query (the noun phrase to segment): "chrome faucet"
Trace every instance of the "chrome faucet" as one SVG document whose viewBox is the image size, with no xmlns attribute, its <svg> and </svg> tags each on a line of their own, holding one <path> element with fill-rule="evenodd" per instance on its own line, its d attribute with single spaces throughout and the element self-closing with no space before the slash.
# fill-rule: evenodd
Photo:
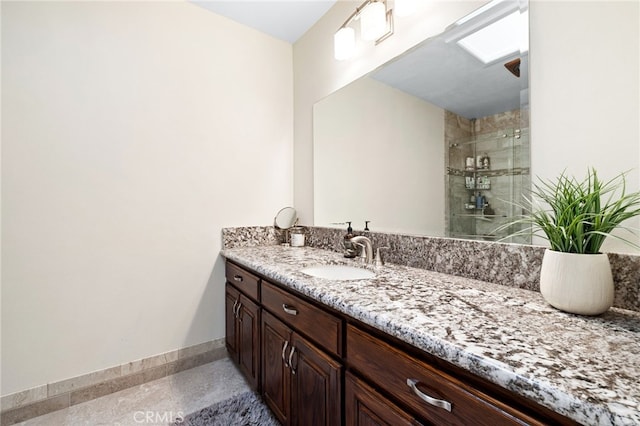
<svg viewBox="0 0 640 426">
<path fill-rule="evenodd" d="M 355 236 L 350 239 L 351 243 L 357 244 L 363 246 L 363 251 L 365 255 L 364 259 L 366 264 L 373 264 L 373 248 L 372 243 L 370 239 L 364 236 Z"/>
</svg>

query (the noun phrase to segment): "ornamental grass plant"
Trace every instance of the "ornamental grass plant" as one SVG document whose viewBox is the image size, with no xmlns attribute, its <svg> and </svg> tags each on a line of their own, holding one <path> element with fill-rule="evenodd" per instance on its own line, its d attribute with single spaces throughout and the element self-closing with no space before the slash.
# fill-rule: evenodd
<svg viewBox="0 0 640 426">
<path fill-rule="evenodd" d="M 598 254 L 607 236 L 619 239 L 632 246 L 640 248 L 637 244 L 612 233 L 615 229 L 633 230 L 621 224 L 627 220 L 640 215 L 640 192 L 626 193 L 626 173 L 622 173 L 608 181 L 600 181 L 595 169 L 590 168 L 584 180 L 580 181 L 564 172 L 555 180 L 540 180 L 539 184 L 532 184 L 531 197 L 523 197 L 529 207 L 522 210 L 530 212 L 508 225 L 521 224 L 534 227 L 516 232 L 514 235 L 533 234 L 549 240 L 552 250 L 560 252 L 586 254 Z"/>
</svg>

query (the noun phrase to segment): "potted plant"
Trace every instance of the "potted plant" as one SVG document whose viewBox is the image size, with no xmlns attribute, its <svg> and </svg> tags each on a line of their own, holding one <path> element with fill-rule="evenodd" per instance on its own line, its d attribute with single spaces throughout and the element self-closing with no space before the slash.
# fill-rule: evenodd
<svg viewBox="0 0 640 426">
<path fill-rule="evenodd" d="M 526 200 L 530 206 L 529 213 L 514 222 L 532 226 L 518 233 L 531 232 L 548 240 L 550 246 L 544 254 L 540 276 L 540 291 L 547 302 L 560 310 L 583 315 L 598 315 L 609 309 L 613 303 L 614 287 L 608 256 L 600 251 L 603 243 L 608 236 L 620 239 L 633 246 L 639 245 L 612 233 L 616 229 L 629 229 L 621 225 L 628 219 L 640 215 L 640 192 L 626 193 L 625 172 L 604 183 L 599 179 L 595 169 L 589 169 L 585 180 L 579 181 L 563 172 L 556 180 L 541 180 L 541 184 L 533 184 L 531 198 Z"/>
</svg>

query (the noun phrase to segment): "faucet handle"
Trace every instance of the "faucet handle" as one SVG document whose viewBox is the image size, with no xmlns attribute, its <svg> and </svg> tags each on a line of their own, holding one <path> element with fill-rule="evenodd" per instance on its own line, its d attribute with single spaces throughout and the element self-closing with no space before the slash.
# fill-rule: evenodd
<svg viewBox="0 0 640 426">
<path fill-rule="evenodd" d="M 359 256 L 362 261 L 364 261 L 366 258 L 366 247 L 364 244 L 360 243 L 352 243 L 356 246 L 359 246 Z"/>
<path fill-rule="evenodd" d="M 384 261 L 381 256 L 380 250 L 382 249 L 383 250 L 389 249 L 389 247 L 385 247 L 378 247 L 376 250 L 376 254 L 375 258 L 374 265 L 378 267 L 378 266 L 382 266 L 384 265 Z"/>
</svg>

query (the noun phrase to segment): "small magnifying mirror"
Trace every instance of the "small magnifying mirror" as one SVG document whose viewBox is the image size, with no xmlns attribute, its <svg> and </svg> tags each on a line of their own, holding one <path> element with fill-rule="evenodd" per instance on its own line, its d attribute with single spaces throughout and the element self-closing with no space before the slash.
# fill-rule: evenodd
<svg viewBox="0 0 640 426">
<path fill-rule="evenodd" d="M 288 230 L 294 226 L 295 226 L 298 220 L 297 215 L 295 208 L 291 207 L 283 207 L 277 214 L 274 219 L 274 228 L 284 230 L 284 241 L 288 243 Z"/>
</svg>

